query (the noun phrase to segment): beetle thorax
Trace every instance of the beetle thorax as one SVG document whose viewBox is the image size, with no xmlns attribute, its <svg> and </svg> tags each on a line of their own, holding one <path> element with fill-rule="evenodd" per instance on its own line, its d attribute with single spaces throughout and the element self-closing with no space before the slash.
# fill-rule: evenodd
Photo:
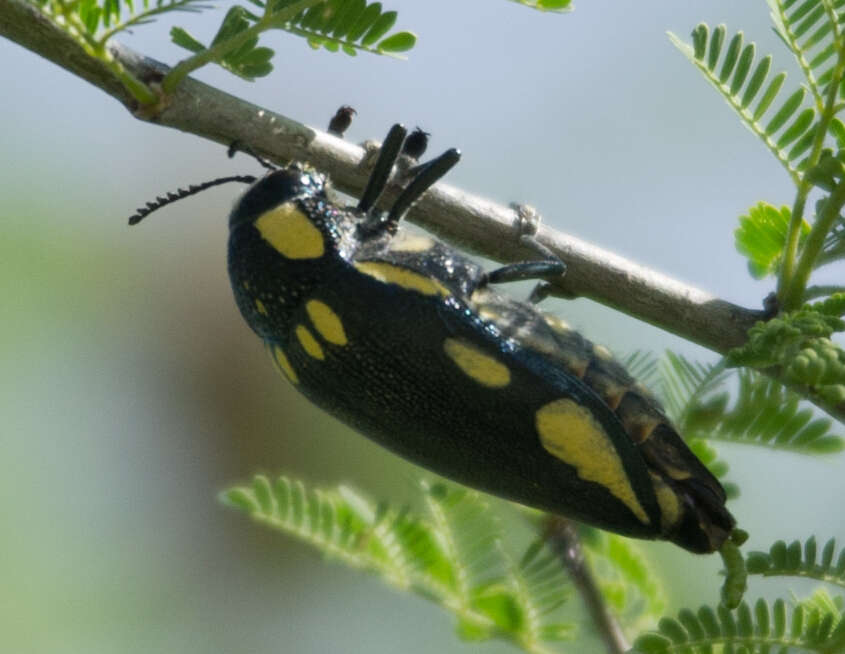
<svg viewBox="0 0 845 654">
<path fill-rule="evenodd" d="M 273 334 L 284 333 L 298 307 L 313 293 L 314 289 L 327 283 L 342 263 L 341 249 L 344 241 L 345 225 L 331 219 L 330 211 L 317 211 L 311 205 L 325 200 L 309 197 L 283 203 L 265 212 L 249 223 L 244 223 L 231 231 L 229 243 L 229 274 L 238 307 L 252 329 L 265 340 Z"/>
</svg>

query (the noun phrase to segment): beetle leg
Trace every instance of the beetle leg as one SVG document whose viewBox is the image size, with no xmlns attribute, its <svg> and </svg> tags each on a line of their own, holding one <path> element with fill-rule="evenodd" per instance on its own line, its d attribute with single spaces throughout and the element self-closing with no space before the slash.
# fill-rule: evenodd
<svg viewBox="0 0 845 654">
<path fill-rule="evenodd" d="M 238 151 L 242 152 L 251 156 L 263 167 L 268 170 L 273 171 L 278 170 L 277 166 L 260 156 L 252 147 L 245 143 L 235 140 L 230 145 L 227 153 L 229 158 L 233 158 Z"/>
<path fill-rule="evenodd" d="M 520 262 L 506 265 L 486 273 L 484 283 L 502 283 L 532 279 L 543 279 L 560 277 L 566 272 L 566 266 L 559 258 L 545 260 Z"/>
<path fill-rule="evenodd" d="M 547 281 L 539 281 L 534 287 L 528 297 L 528 302 L 532 304 L 538 304 L 551 294 L 552 294 L 553 288 L 552 284 Z"/>
<path fill-rule="evenodd" d="M 538 241 L 535 236 L 540 220 L 539 212 L 528 205 L 513 203 L 510 205 L 516 213 L 516 227 L 519 232 L 519 240 L 521 244 L 541 255 L 541 260 L 509 264 L 484 274 L 478 282 L 476 289 L 490 283 L 500 283 L 538 278 L 542 280 L 534 288 L 529 296 L 528 301 L 535 305 L 554 292 L 553 285 L 546 280 L 560 277 L 566 273 L 566 264 L 549 248 Z"/>
</svg>

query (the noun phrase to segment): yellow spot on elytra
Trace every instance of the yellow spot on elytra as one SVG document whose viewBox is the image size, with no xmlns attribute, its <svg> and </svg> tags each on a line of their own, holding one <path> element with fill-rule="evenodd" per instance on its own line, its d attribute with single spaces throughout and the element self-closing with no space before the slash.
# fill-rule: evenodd
<svg viewBox="0 0 845 654">
<path fill-rule="evenodd" d="M 316 300 L 309 300 L 306 304 L 306 310 L 315 328 L 324 339 L 330 343 L 341 346 L 345 346 L 348 342 L 342 322 L 335 312 L 324 302 Z"/>
<path fill-rule="evenodd" d="M 308 328 L 302 325 L 296 325 L 295 333 L 300 343 L 307 354 L 316 359 L 321 360 L 325 359 L 325 355 L 322 348 Z"/>
<path fill-rule="evenodd" d="M 389 250 L 396 252 L 423 252 L 432 248 L 435 242 L 429 237 L 422 235 L 405 232 L 400 232 L 390 243 Z"/>
<path fill-rule="evenodd" d="M 250 286 L 248 281 L 244 281 L 242 285 L 245 290 L 249 290 Z"/>
<path fill-rule="evenodd" d="M 270 245 L 284 256 L 291 259 L 308 259 L 321 257 L 325 250 L 323 235 L 312 223 L 305 214 L 301 211 L 290 201 L 262 214 L 254 223 L 261 235 Z"/>
<path fill-rule="evenodd" d="M 263 315 L 265 316 L 269 315 L 265 305 L 264 304 L 260 299 L 255 299 L 255 305 L 258 312 Z"/>
<path fill-rule="evenodd" d="M 560 318 L 554 315 L 544 313 L 543 316 L 547 324 L 555 330 L 561 333 L 565 333 L 571 331 L 570 325 Z"/>
<path fill-rule="evenodd" d="M 576 468 L 578 476 L 585 480 L 599 483 L 626 505 L 641 522 L 648 525 L 651 521 L 640 503 L 627 477 L 619 455 L 605 431 L 589 410 L 570 399 L 563 398 L 546 404 L 536 413 L 535 424 L 543 447 L 553 455 Z"/>
<path fill-rule="evenodd" d="M 408 269 L 384 262 L 356 262 L 354 265 L 359 272 L 374 278 L 384 283 L 392 283 L 406 289 L 415 291 L 427 295 L 438 295 L 446 296 L 450 295 L 449 290 L 440 282 Z"/>
<path fill-rule="evenodd" d="M 651 475 L 656 497 L 661 513 L 661 524 L 664 529 L 668 529 L 677 524 L 681 516 L 681 507 L 680 502 L 675 492 L 661 479 L 652 472 Z"/>
<path fill-rule="evenodd" d="M 444 342 L 444 349 L 446 353 L 458 366 L 464 373 L 482 385 L 492 388 L 501 388 L 507 386 L 510 382 L 510 372 L 507 367 L 488 354 L 468 342 L 448 337 Z"/>
<path fill-rule="evenodd" d="M 594 345 L 593 349 L 593 353 L 596 358 L 600 360 L 607 361 L 614 359 L 609 349 L 604 346 L 600 345 Z"/>
<path fill-rule="evenodd" d="M 673 466 L 667 465 L 663 464 L 665 465 L 661 465 L 661 469 L 669 475 L 672 479 L 680 481 L 688 479 L 692 476 L 688 470 L 677 468 Z"/>
<path fill-rule="evenodd" d="M 287 357 L 281 348 L 277 346 L 274 346 L 272 352 L 272 356 L 279 368 L 291 383 L 298 384 L 298 377 L 295 372 Z"/>
</svg>

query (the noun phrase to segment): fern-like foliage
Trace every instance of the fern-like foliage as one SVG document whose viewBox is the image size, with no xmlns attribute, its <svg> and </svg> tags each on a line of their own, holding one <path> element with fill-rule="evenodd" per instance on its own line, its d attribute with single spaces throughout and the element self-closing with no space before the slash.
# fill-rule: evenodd
<svg viewBox="0 0 845 654">
<path fill-rule="evenodd" d="M 364 0 L 249 0 L 254 9 L 235 4 L 228 9 L 216 34 L 208 46 L 181 27 L 171 29 L 171 41 L 193 54 L 173 68 L 162 80 L 160 88 L 169 93 L 190 73 L 208 63 L 215 63 L 249 81 L 272 72 L 273 49 L 259 45 L 259 38 L 265 31 L 277 29 L 305 38 L 312 47 L 355 54 L 360 51 L 393 56 L 413 48 L 417 37 L 409 31 L 391 32 L 397 18 L 396 11 L 384 11 L 380 2 L 368 3 Z M 62 0 L 36 0 L 46 16 L 75 39 L 86 52 L 106 64 L 141 104 L 152 104 L 159 99 L 151 89 L 124 69 L 111 55 L 106 47 L 109 40 L 121 31 L 149 22 L 158 15 L 173 11 L 197 11 L 210 8 L 209 0 L 146 0 L 137 9 L 131 0 L 81 0 L 77 2 Z"/>
<path fill-rule="evenodd" d="M 434 601 L 456 616 L 458 634 L 469 640 L 500 638 L 512 641 L 527 652 L 550 652 L 549 643 L 572 637 L 573 625 L 560 618 L 560 610 L 571 590 L 558 559 L 538 543 L 531 545 L 521 557 L 513 557 L 503 548 L 501 525 L 480 493 L 449 485 L 421 483 L 421 491 L 427 512 L 425 516 L 375 503 L 346 487 L 323 489 L 310 488 L 301 482 L 282 476 L 273 481 L 259 474 L 250 485 L 231 488 L 222 495 L 225 502 L 248 513 L 256 521 L 293 536 L 349 566 L 375 574 L 394 587 L 414 592 Z"/>
<path fill-rule="evenodd" d="M 769 54 L 755 63 L 756 45 L 752 42 L 745 45 L 743 32 L 736 32 L 725 49 L 726 27 L 722 24 L 710 32 L 708 25 L 701 23 L 692 31 L 692 44 L 687 44 L 673 34 L 669 35 L 673 43 L 702 73 L 709 82 L 715 87 L 753 133 L 758 136 L 785 167 L 796 183 L 800 181 L 801 157 L 811 148 L 815 134 L 817 110 L 805 104 L 806 89 L 800 87 L 783 100 L 778 99 L 787 73 L 780 72 L 770 77 L 772 59 Z"/>
<path fill-rule="evenodd" d="M 798 539 L 788 544 L 781 540 L 775 542 L 767 552 L 754 551 L 747 555 L 746 565 L 749 574 L 767 576 L 798 576 L 811 578 L 845 588 L 845 547 L 837 551 L 835 539 L 829 539 L 819 553 L 815 536 L 811 536 L 802 544 Z"/>
<path fill-rule="evenodd" d="M 215 60 L 221 67 L 238 76 L 249 81 L 269 74 L 274 69 L 270 61 L 275 53 L 271 48 L 258 46 L 259 37 L 255 36 L 245 41 L 238 47 L 224 52 Z M 172 27 L 171 32 L 172 43 L 199 55 L 211 47 L 226 43 L 252 26 L 254 16 L 241 6 L 233 6 L 227 12 L 210 46 L 206 46 L 180 27 Z"/>
<path fill-rule="evenodd" d="M 845 446 L 845 441 L 841 436 L 831 433 L 832 422 L 828 419 L 814 417 L 811 409 L 803 406 L 799 395 L 785 388 L 778 382 L 753 371 L 743 370 L 738 373 L 738 386 L 732 407 L 728 406 L 730 394 L 723 393 L 713 398 L 709 406 L 713 411 L 708 415 L 702 412 L 689 425 L 690 433 L 702 438 L 762 446 L 805 454 L 821 454 L 841 451 Z"/>
<path fill-rule="evenodd" d="M 793 53 L 804 74 L 819 110 L 823 107 L 837 60 L 837 50 L 841 50 L 843 45 L 842 29 L 845 24 L 840 11 L 845 5 L 842 0 L 768 0 L 775 31 Z"/>
<path fill-rule="evenodd" d="M 170 33 L 174 43 L 192 52 L 197 59 L 214 61 L 233 73 L 248 80 L 268 74 L 273 69 L 270 60 L 275 53 L 269 48 L 258 46 L 259 34 L 270 29 L 280 29 L 305 38 L 311 47 L 325 49 L 332 52 L 342 51 L 353 56 L 359 51 L 391 55 L 411 49 L 416 44 L 416 37 L 412 32 L 402 31 L 388 34 L 396 22 L 397 11 L 384 11 L 380 2 L 368 3 L 364 0 L 325 0 L 305 2 L 301 0 L 249 0 L 262 11 L 258 15 L 237 4 L 230 8 L 210 45 L 206 46 L 182 27 L 174 27 Z"/>
<path fill-rule="evenodd" d="M 66 26 L 75 27 L 91 46 L 104 46 L 108 39 L 120 32 L 134 27 L 152 22 L 157 16 L 171 12 L 197 12 L 212 8 L 212 0 L 142 0 L 138 3 L 118 0 L 82 0 L 78 2 L 66 2 L 62 0 L 34 0 L 46 13 Z"/>
<path fill-rule="evenodd" d="M 840 212 L 825 239 L 822 251 L 819 255 L 816 265 L 817 267 L 845 259 L 845 218 Z M 845 150 L 845 142 L 839 145 L 841 149 L 837 156 L 840 158 Z M 841 286 L 831 292 L 845 292 L 845 286 Z"/>
<path fill-rule="evenodd" d="M 658 358 L 650 351 L 637 350 L 621 358 L 620 361 L 632 376 L 639 382 L 649 389 L 657 389 L 661 382 L 660 373 L 658 366 L 659 362 Z"/>
<path fill-rule="evenodd" d="M 834 602 L 809 601 L 789 608 L 783 599 L 777 599 L 771 604 L 760 598 L 752 606 L 743 601 L 736 610 L 731 611 L 722 606 L 715 609 L 704 605 L 696 611 L 684 609 L 678 613 L 677 618 L 665 617 L 660 620 L 657 631 L 642 635 L 635 642 L 634 651 L 643 654 L 711 654 L 716 651 L 727 652 L 816 652 L 820 654 L 833 654 L 842 652 L 845 647 L 845 623 L 841 607 Z"/>
<path fill-rule="evenodd" d="M 382 11 L 381 3 L 368 3 L 364 0 L 330 0 L 302 12 L 291 21 L 289 30 L 293 33 L 307 38 L 309 45 L 315 49 L 321 47 L 333 52 L 340 50 L 353 56 L 359 51 L 388 54 L 410 50 L 416 42 L 416 36 L 409 32 L 398 32 L 386 36 L 396 22 L 397 13 L 393 11 Z M 259 3 L 263 0 L 252 0 Z"/>
<path fill-rule="evenodd" d="M 655 623 L 656 619 L 664 613 L 666 604 L 665 592 L 659 576 L 646 559 L 639 544 L 634 540 L 583 525 L 579 530 L 581 542 L 592 570 L 597 579 L 603 598 L 629 631 L 636 632 Z"/>
<path fill-rule="evenodd" d="M 832 433 L 832 421 L 815 417 L 812 410 L 804 405 L 800 396 L 776 381 L 752 370 L 726 371 L 720 366 L 706 366 L 692 363 L 682 357 L 669 353 L 663 363 L 663 384 L 669 413 L 694 451 L 706 463 L 713 459 L 713 455 L 699 445 L 696 441 L 725 441 L 785 450 L 806 454 L 820 454 L 839 451 L 845 448 L 845 439 Z M 736 390 L 726 390 L 727 375 L 736 374 Z M 726 471 L 723 463 L 711 464 L 711 469 L 718 477 Z"/>
<path fill-rule="evenodd" d="M 748 258 L 752 276 L 777 275 L 780 307 L 792 312 L 809 298 L 823 295 L 826 289 L 818 286 L 807 292 L 810 273 L 820 266 L 845 258 L 845 220 L 840 213 L 845 203 L 845 124 L 835 116 L 845 108 L 839 99 L 845 91 L 845 0 L 768 0 L 775 30 L 796 59 L 806 82 L 791 93 L 780 95 L 787 73 L 770 74 L 773 60 L 770 55 L 757 59 L 755 43 L 746 43 L 741 31 L 729 37 L 723 24 L 712 30 L 703 22 L 693 30 L 691 45 L 670 33 L 671 40 L 705 76 L 746 124 L 764 143 L 787 170 L 796 186 L 795 213 L 760 203 L 741 218 L 736 235 L 737 249 Z M 810 388 L 808 395 L 829 410 L 840 411 L 839 390 Z M 811 226 L 802 219 L 807 200 L 813 185 L 829 193 L 816 202 L 816 213 Z"/>
<path fill-rule="evenodd" d="M 397 19 L 397 11 L 383 11 L 380 2 L 367 4 L 365 0 L 324 0 L 300 11 L 288 21 L 273 21 L 273 12 L 295 5 L 292 1 L 278 0 L 270 6 L 262 0 L 250 0 L 265 12 L 260 17 L 239 6 L 231 7 L 209 48 L 232 39 L 239 33 L 259 24 L 263 20 L 272 26 L 306 38 L 312 48 L 322 47 L 332 52 L 342 51 L 353 56 L 359 51 L 381 54 L 392 54 L 411 49 L 417 40 L 414 34 L 404 31 L 385 36 L 391 30 Z M 245 44 L 216 61 L 236 75 L 249 79 L 269 73 L 272 68 L 267 62 L 274 52 L 268 48 L 256 48 L 258 39 L 254 36 Z M 180 27 L 171 30 L 172 42 L 198 54 L 207 48 Z M 240 63 L 246 58 L 254 58 L 260 61 L 259 70 L 248 70 Z M 256 50 L 267 51 L 269 55 L 255 55 Z"/>
<path fill-rule="evenodd" d="M 660 363 L 661 382 L 658 389 L 665 402 L 668 415 L 685 435 L 697 419 L 701 419 L 701 414 L 710 415 L 720 409 L 705 399 L 716 390 L 723 387 L 730 374 L 723 366 L 715 364 L 704 364 L 692 361 L 668 350 Z"/>
<path fill-rule="evenodd" d="M 544 11 L 558 12 L 559 13 L 572 11 L 574 8 L 572 0 L 511 0 L 511 1 L 537 10 Z"/>
</svg>

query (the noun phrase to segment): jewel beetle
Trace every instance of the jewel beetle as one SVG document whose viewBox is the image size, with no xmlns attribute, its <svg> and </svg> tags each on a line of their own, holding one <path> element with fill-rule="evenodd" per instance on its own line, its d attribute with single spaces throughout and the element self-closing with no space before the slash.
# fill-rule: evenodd
<svg viewBox="0 0 845 654">
<path fill-rule="evenodd" d="M 236 303 L 249 326 L 260 337 L 281 374 L 312 402 L 393 452 L 444 476 L 495 495 L 635 538 L 666 539 L 694 553 L 709 553 L 719 548 L 735 526 L 721 485 L 687 447 L 654 398 L 601 346 L 594 345 L 558 318 L 497 291 L 492 285 L 520 279 L 547 279 L 561 274 L 565 266 L 549 251 L 534 241 L 541 258 L 487 271 L 456 250 L 428 236 L 408 232 L 399 225 L 404 211 L 460 159 L 454 148 L 406 173 L 407 185 L 386 214 L 374 208 L 397 163 L 407 131 L 395 124 L 383 143 L 368 183 L 357 206 L 343 207 L 329 199 L 324 175 L 298 164 L 277 168 L 257 157 L 271 171 L 259 179 L 249 175 L 221 178 L 155 199 L 130 219 L 131 224 L 166 204 L 218 184 L 235 181 L 251 184 L 229 214 L 228 268 Z"/>
</svg>

